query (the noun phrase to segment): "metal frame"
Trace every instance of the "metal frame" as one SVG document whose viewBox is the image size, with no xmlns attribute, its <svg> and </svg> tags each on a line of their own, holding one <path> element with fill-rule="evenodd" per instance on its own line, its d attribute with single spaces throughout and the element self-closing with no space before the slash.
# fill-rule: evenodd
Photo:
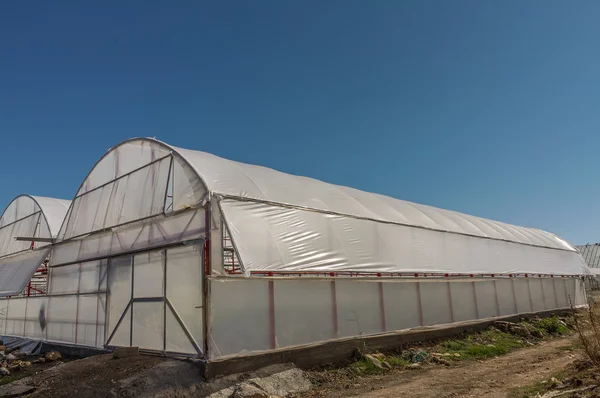
<svg viewBox="0 0 600 398">
<path fill-rule="evenodd" d="M 136 254 L 130 254 L 131 259 L 130 263 L 131 271 L 130 299 L 120 315 L 118 320 L 113 329 L 108 337 L 105 336 L 105 342 L 104 346 L 107 348 L 114 347 L 111 343 L 116 333 L 123 322 L 126 321 L 126 316 L 129 310 L 129 345 L 133 346 L 133 338 L 134 328 L 133 319 L 135 307 L 135 303 L 142 302 L 150 302 L 163 303 L 162 332 L 162 350 L 145 349 L 144 351 L 160 353 L 166 355 L 170 353 L 167 349 L 167 308 L 171 313 L 195 350 L 198 357 L 202 357 L 207 355 L 207 351 L 204 351 L 200 348 L 179 314 L 167 296 L 168 247 L 160 250 L 146 250 L 138 252 L 137 254 L 152 253 L 162 252 L 162 268 L 163 272 L 162 291 L 162 296 L 150 297 L 135 297 L 135 286 L 136 264 L 135 260 Z M 105 327 L 108 332 L 108 326 L 111 314 L 106 313 Z M 107 308 L 111 308 L 108 304 L 110 299 L 110 288 L 107 283 Z M 170 248 L 185 247 L 183 243 L 170 245 Z M 111 263 L 109 260 L 108 265 L 109 273 L 111 268 Z M 207 336 L 203 336 L 205 340 Z M 204 310 L 202 315 L 204 317 Z M 190 354 L 184 354 L 189 356 Z"/>
</svg>

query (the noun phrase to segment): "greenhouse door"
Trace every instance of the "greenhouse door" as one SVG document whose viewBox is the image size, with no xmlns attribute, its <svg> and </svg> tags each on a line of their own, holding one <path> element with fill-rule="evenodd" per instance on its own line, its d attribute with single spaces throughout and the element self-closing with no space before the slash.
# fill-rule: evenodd
<svg viewBox="0 0 600 398">
<path fill-rule="evenodd" d="M 125 346 L 137 346 L 142 350 L 198 356 L 202 356 L 203 336 L 203 282 L 202 251 L 201 246 L 182 246 L 174 248 L 141 253 L 110 259 L 107 295 L 108 308 L 106 326 L 106 347 Z"/>
</svg>

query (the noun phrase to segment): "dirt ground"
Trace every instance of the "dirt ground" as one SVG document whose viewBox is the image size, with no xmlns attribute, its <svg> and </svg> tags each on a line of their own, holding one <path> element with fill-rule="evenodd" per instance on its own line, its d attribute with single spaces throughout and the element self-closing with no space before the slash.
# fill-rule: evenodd
<svg viewBox="0 0 600 398">
<path fill-rule="evenodd" d="M 383 375 L 362 378 L 349 385 L 325 387 L 308 393 L 304 397 L 327 397 L 336 398 L 355 396 L 370 398 L 401 397 L 510 397 L 516 388 L 529 386 L 541 381 L 546 380 L 563 371 L 581 357 L 579 350 L 569 350 L 577 338 L 573 336 L 543 342 L 537 345 L 515 351 L 506 355 L 483 361 L 463 361 L 448 367 L 436 365 L 427 366 L 422 369 L 398 371 Z"/>
</svg>

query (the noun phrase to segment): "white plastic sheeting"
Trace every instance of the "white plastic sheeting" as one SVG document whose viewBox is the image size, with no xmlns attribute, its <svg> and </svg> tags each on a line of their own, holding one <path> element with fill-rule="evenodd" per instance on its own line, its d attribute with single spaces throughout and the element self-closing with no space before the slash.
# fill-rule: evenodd
<svg viewBox="0 0 600 398">
<path fill-rule="evenodd" d="M 81 186 L 60 236 L 60 241 L 69 239 L 160 214 L 203 205 L 208 191 L 213 201 L 220 203 L 224 223 L 232 237 L 243 271 L 296 272 L 310 271 L 325 272 L 415 272 L 496 274 L 527 273 L 570 275 L 588 274 L 587 266 L 572 246 L 553 234 L 536 229 L 515 226 L 326 183 L 309 178 L 290 175 L 263 167 L 233 162 L 207 153 L 172 147 L 152 139 L 133 139 L 114 147 L 97 164 Z M 219 264 L 212 267 L 218 272 Z"/>
<path fill-rule="evenodd" d="M 14 295 L 21 293 L 28 283 L 33 275 L 48 255 L 50 249 L 41 249 L 14 256 L 6 257 L 0 260 L 0 297 Z"/>
<path fill-rule="evenodd" d="M 425 327 L 433 327 L 455 323 L 542 311 L 570 308 L 571 303 L 577 307 L 587 304 L 582 280 L 575 277 L 541 278 L 455 278 L 399 279 L 373 278 L 369 280 L 350 278 L 273 278 L 216 278 L 211 280 L 211 303 L 209 337 L 209 359 L 243 355 L 253 352 L 296 346 L 347 337 L 355 337 Z"/>
<path fill-rule="evenodd" d="M 347 187 L 330 184 L 310 178 L 291 175 L 264 167 L 246 164 L 228 160 L 203 152 L 172 147 L 192 165 L 207 186 L 209 191 L 215 194 L 292 206 L 349 216 L 405 225 L 515 242 L 545 247 L 569 250 L 574 250 L 571 245 L 551 233 L 535 229 L 516 226 L 450 211 L 413 203 L 377 194 L 370 193 Z"/>
<path fill-rule="evenodd" d="M 545 248 L 492 239 L 486 239 L 373 221 L 270 205 L 262 203 L 239 201 L 226 199 L 220 202 L 238 252 L 246 270 L 301 272 L 310 271 L 318 272 L 343 271 L 424 273 L 495 274 L 536 273 L 562 275 L 575 275 L 584 274 L 587 268 L 579 255 L 572 251 Z"/>
</svg>

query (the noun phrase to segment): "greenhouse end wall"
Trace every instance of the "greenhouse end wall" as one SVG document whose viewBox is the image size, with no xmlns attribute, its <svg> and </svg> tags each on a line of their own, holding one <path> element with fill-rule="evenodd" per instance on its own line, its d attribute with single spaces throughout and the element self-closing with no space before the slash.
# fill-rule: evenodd
<svg viewBox="0 0 600 398">
<path fill-rule="evenodd" d="M 308 277 L 296 278 L 245 278 L 217 277 L 210 280 L 211 298 L 209 348 L 210 359 L 220 358 L 351 337 L 358 337 L 414 328 L 561 309 L 585 305 L 586 301 L 583 279 L 575 277 L 496 278 L 422 278 L 418 280 L 375 278 L 368 279 L 340 278 L 321 279 Z"/>
</svg>

